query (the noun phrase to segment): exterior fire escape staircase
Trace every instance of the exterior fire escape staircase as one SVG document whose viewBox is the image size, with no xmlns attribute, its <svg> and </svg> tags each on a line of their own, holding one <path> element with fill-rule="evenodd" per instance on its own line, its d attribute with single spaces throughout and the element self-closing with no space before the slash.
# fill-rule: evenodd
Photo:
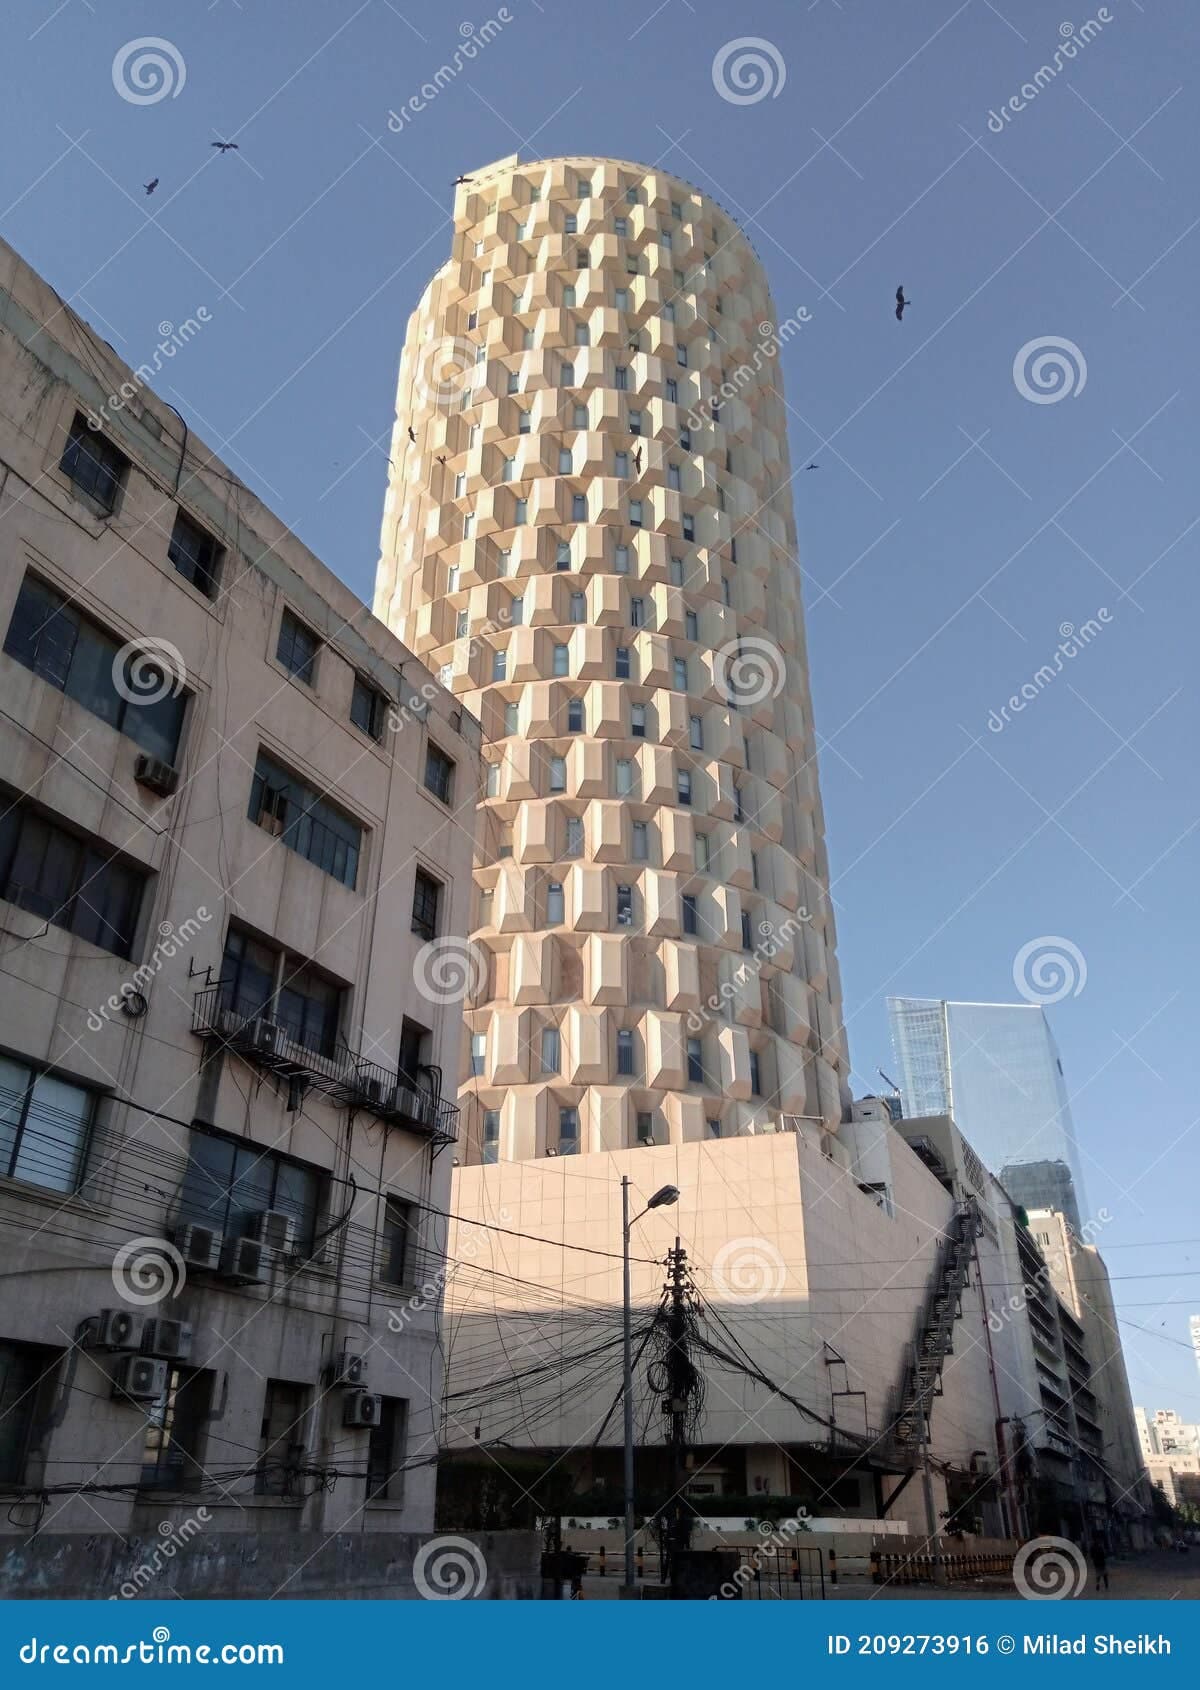
<svg viewBox="0 0 1200 1690">
<path fill-rule="evenodd" d="M 982 1220 L 974 1197 L 960 1203 L 939 1248 L 930 1286 L 900 1382 L 894 1389 L 888 1420 L 887 1442 L 902 1466 L 914 1471 L 928 1434 L 932 1399 L 940 1393 L 945 1358 L 952 1353 L 954 1327 L 961 1314 L 961 1297 L 966 1285 Z"/>
</svg>

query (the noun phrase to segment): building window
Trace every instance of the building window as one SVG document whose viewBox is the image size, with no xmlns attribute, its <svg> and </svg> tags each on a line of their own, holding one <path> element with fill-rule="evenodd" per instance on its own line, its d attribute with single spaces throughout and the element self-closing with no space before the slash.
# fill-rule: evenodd
<svg viewBox="0 0 1200 1690">
<path fill-rule="evenodd" d="M 350 721 L 377 742 L 382 738 L 387 702 L 383 694 L 356 674 L 353 684 L 350 712 Z"/>
<path fill-rule="evenodd" d="M 123 647 L 54 590 L 27 574 L 19 590 L 3 651 L 159 760 L 174 765 L 188 697 L 177 687 L 178 678 L 150 659 L 128 649 L 122 663 L 117 661 Z M 147 703 L 135 702 L 140 692 L 147 696 Z"/>
<path fill-rule="evenodd" d="M 541 1049 L 540 1053 L 541 1073 L 546 1074 L 558 1074 L 561 1070 L 561 1039 L 558 1027 L 543 1027 L 541 1033 Z"/>
<path fill-rule="evenodd" d="M 708 872 L 710 859 L 710 844 L 709 835 L 702 833 L 696 833 L 694 837 L 695 841 L 694 855 L 696 868 L 702 872 Z"/>
<path fill-rule="evenodd" d="M 624 366 L 617 366 L 614 371 L 614 386 L 617 391 L 624 391 L 628 389 L 628 368 Z"/>
<path fill-rule="evenodd" d="M 492 682 L 502 682 L 506 679 L 507 661 L 507 654 L 505 649 L 497 649 L 492 652 L 491 678 Z"/>
<path fill-rule="evenodd" d="M 260 1439 L 260 1453 L 254 1488 L 258 1495 L 298 1496 L 297 1479 L 305 1452 L 303 1434 L 309 1394 L 307 1386 L 295 1382 L 267 1379 Z"/>
<path fill-rule="evenodd" d="M 616 919 L 618 926 L 633 926 L 633 898 L 632 887 L 628 885 L 617 885 L 617 896 Z"/>
<path fill-rule="evenodd" d="M 579 178 L 575 184 L 575 196 L 580 199 L 585 199 L 591 197 L 591 183 L 589 179 Z"/>
<path fill-rule="evenodd" d="M 46 1400 L 53 1393 L 59 1352 L 39 1346 L 0 1341 L 0 1485 L 22 1486 L 26 1481 L 29 1458 L 40 1434 L 47 1423 Z"/>
<path fill-rule="evenodd" d="M 566 677 L 569 673 L 569 647 L 564 644 L 556 644 L 553 648 L 552 675 L 557 678 Z"/>
<path fill-rule="evenodd" d="M 629 500 L 629 523 L 631 527 L 640 528 L 643 524 L 643 500 Z"/>
<path fill-rule="evenodd" d="M 570 597 L 570 619 L 573 624 L 582 624 L 586 621 L 587 609 L 587 603 L 586 594 L 582 592 L 573 592 Z"/>
<path fill-rule="evenodd" d="M 121 958 L 130 957 L 147 875 L 110 855 L 107 849 L 60 828 L 21 801 L 7 800 L 0 819 L 0 897 L 39 918 Z"/>
<path fill-rule="evenodd" d="M 692 446 L 692 441 L 690 429 L 686 427 L 681 427 L 679 437 L 679 444 L 681 448 L 686 451 L 690 451 Z"/>
<path fill-rule="evenodd" d="M 560 368 L 559 385 L 567 388 L 575 386 L 575 367 L 573 362 L 564 361 Z"/>
<path fill-rule="evenodd" d="M 728 577 L 722 576 L 721 581 L 723 604 L 727 607 L 732 607 L 732 584 Z"/>
<path fill-rule="evenodd" d="M 553 926 L 562 924 L 564 920 L 564 893 L 562 883 L 558 882 L 550 882 L 547 891 L 546 918 L 548 926 Z"/>
<path fill-rule="evenodd" d="M 566 789 L 566 762 L 563 756 L 551 756 L 549 760 L 549 789 L 551 793 L 563 793 Z"/>
<path fill-rule="evenodd" d="M 579 1152 L 579 1121 L 577 1108 L 563 1106 L 559 1111 L 559 1137 L 558 1148 L 559 1154 L 572 1154 Z"/>
<path fill-rule="evenodd" d="M 221 549 L 215 539 L 198 525 L 183 510 L 177 510 L 168 549 L 168 559 L 180 574 L 207 597 L 212 598 L 216 592 L 217 567 Z"/>
<path fill-rule="evenodd" d="M 646 738 L 646 705 L 634 702 L 631 706 L 631 737 Z"/>
<path fill-rule="evenodd" d="M 752 883 L 755 890 L 760 890 L 759 860 L 757 853 L 751 851 L 750 856 Z"/>
<path fill-rule="evenodd" d="M 676 689 L 684 692 L 688 691 L 688 669 L 687 660 L 683 658 L 674 658 L 673 663 L 674 684 Z"/>
<path fill-rule="evenodd" d="M 294 678 L 309 686 L 313 684 L 315 659 L 320 643 L 316 635 L 289 611 L 285 610 L 282 615 L 276 651 L 277 660 Z"/>
<path fill-rule="evenodd" d="M 676 319 L 675 305 L 669 302 L 664 305 L 662 314 L 665 322 L 674 323 Z"/>
<path fill-rule="evenodd" d="M 565 855 L 568 859 L 577 858 L 582 855 L 584 847 L 584 829 L 582 817 L 568 817 L 566 823 Z"/>
<path fill-rule="evenodd" d="M 681 203 L 672 201 L 670 205 L 670 209 L 672 217 L 677 220 L 682 220 L 683 213 Z"/>
<path fill-rule="evenodd" d="M 582 699 L 573 698 L 568 701 L 567 724 L 567 731 L 571 733 L 584 732 L 584 703 Z"/>
<path fill-rule="evenodd" d="M 557 571 L 570 571 L 572 561 L 570 543 L 566 541 L 557 541 L 556 546 L 555 562 Z"/>
<path fill-rule="evenodd" d="M 467 636 L 469 628 L 469 613 L 465 609 L 459 611 L 456 616 L 455 637 L 461 639 Z"/>
<path fill-rule="evenodd" d="M 437 936 L 440 897 L 442 889 L 442 884 L 419 867 L 415 873 L 411 928 L 428 942 Z"/>
<path fill-rule="evenodd" d="M 524 604 L 523 595 L 514 595 L 509 601 L 509 623 L 513 626 L 523 625 L 523 610 Z"/>
<path fill-rule="evenodd" d="M 506 386 L 506 391 L 509 396 L 515 395 L 520 392 L 520 371 L 512 370 L 507 373 Z"/>
<path fill-rule="evenodd" d="M 677 347 L 677 355 L 676 362 L 679 367 L 684 368 L 688 368 L 688 354 L 686 345 L 681 343 Z"/>
<path fill-rule="evenodd" d="M 565 475 L 572 474 L 573 464 L 571 449 L 563 447 L 559 449 L 558 458 L 558 473 Z"/>
<path fill-rule="evenodd" d="M 681 899 L 682 931 L 686 935 L 694 936 L 698 934 L 698 919 L 697 900 L 695 894 L 682 894 Z"/>
<path fill-rule="evenodd" d="M 717 1138 L 721 1137 L 721 1123 L 719 1118 L 708 1118 L 707 1125 L 709 1137 L 713 1138 Z"/>
<path fill-rule="evenodd" d="M 514 457 L 507 457 L 502 461 L 501 476 L 501 482 L 511 482 L 514 478 L 516 466 L 516 461 Z"/>
<path fill-rule="evenodd" d="M 395 1286 L 406 1286 L 414 1282 L 417 1276 L 417 1209 L 415 1204 L 400 1197 L 387 1196 L 384 1202 L 381 1232 L 379 1278 L 386 1283 Z"/>
<path fill-rule="evenodd" d="M 630 304 L 630 297 L 629 290 L 623 287 L 615 289 L 614 294 L 614 308 L 618 311 L 624 312 L 629 310 Z"/>
<path fill-rule="evenodd" d="M 366 1497 L 368 1502 L 396 1502 L 402 1500 L 407 1437 L 408 1404 L 405 1400 L 386 1396 L 380 1398 L 380 1414 L 377 1423 L 368 1430 Z"/>
<path fill-rule="evenodd" d="M 572 497 L 572 506 L 571 517 L 574 522 L 586 522 L 588 518 L 587 499 L 585 495 L 576 493 Z"/>
<path fill-rule="evenodd" d="M 690 1084 L 706 1084 L 704 1064 L 702 1040 L 693 1037 L 687 1039 L 686 1058 L 687 1079 Z"/>
<path fill-rule="evenodd" d="M 677 555 L 671 555 L 669 562 L 669 580 L 671 585 L 681 587 L 684 583 L 684 559 Z"/>
<path fill-rule="evenodd" d="M 500 764 L 495 762 L 488 762 L 486 766 L 485 787 L 485 794 L 489 799 L 498 796 L 500 784 Z"/>
<path fill-rule="evenodd" d="M 0 1054 L 0 1175 L 58 1192 L 71 1192 L 77 1187 L 96 1110 L 97 1093 Z M 0 1418 L 0 1462 L 2 1466 L 6 1427 Z M 4 1395 L 4 1377 L 0 1370 L 0 1396 Z"/>
<path fill-rule="evenodd" d="M 189 1135 L 188 1159 L 179 1200 L 179 1219 L 212 1228 L 228 1239 L 246 1236 L 256 1216 L 266 1211 L 282 1211 L 293 1221 L 293 1246 L 302 1254 L 312 1253 L 322 1193 L 322 1177 L 318 1169 L 269 1149 L 254 1140 L 229 1137 L 195 1125 Z"/>
<path fill-rule="evenodd" d="M 681 473 L 679 465 L 675 464 L 668 464 L 668 479 L 667 484 L 669 489 L 676 490 L 681 490 Z"/>
<path fill-rule="evenodd" d="M 624 217 L 615 217 L 613 226 L 614 230 L 614 235 L 619 238 L 627 238 L 628 234 L 628 220 Z"/>
<path fill-rule="evenodd" d="M 630 652 L 628 647 L 618 646 L 615 652 L 614 674 L 616 679 L 630 679 Z"/>
<path fill-rule="evenodd" d="M 645 1146 L 652 1146 L 655 1141 L 653 1115 L 650 1111 L 639 1111 L 636 1115 L 636 1132 L 638 1144 Z"/>
<path fill-rule="evenodd" d="M 730 561 L 736 565 L 738 559 L 736 538 L 731 537 L 729 544 Z"/>
<path fill-rule="evenodd" d="M 279 1022 L 295 1042 L 324 1056 L 334 1055 L 341 1020 L 342 992 L 339 986 L 301 958 L 287 954 L 232 926 L 227 935 L 220 973 L 221 1006 L 244 1023 L 262 1017 Z"/>
<path fill-rule="evenodd" d="M 629 454 L 623 451 L 617 451 L 614 456 L 614 476 L 622 479 L 627 478 L 629 473 Z"/>
<path fill-rule="evenodd" d="M 632 792 L 633 778 L 633 765 L 629 759 L 617 759 L 615 766 L 616 796 L 627 796 Z"/>
<path fill-rule="evenodd" d="M 749 951 L 753 949 L 752 921 L 750 913 L 743 909 L 740 913 L 741 943 L 744 950 Z"/>
<path fill-rule="evenodd" d="M 735 785 L 734 788 L 735 812 L 735 820 L 742 823 L 745 819 L 745 814 L 742 787 Z"/>
<path fill-rule="evenodd" d="M 667 378 L 665 382 L 665 399 L 667 403 L 678 404 L 678 384 L 675 378 Z"/>
<path fill-rule="evenodd" d="M 590 343 L 588 327 L 584 324 L 576 324 L 574 331 L 574 345 L 578 347 L 587 347 Z"/>
<path fill-rule="evenodd" d="M 647 861 L 649 856 L 648 845 L 648 824 L 644 821 L 633 821 L 632 826 L 632 840 L 631 851 L 632 859 L 636 861 Z"/>
<path fill-rule="evenodd" d="M 689 743 L 691 748 L 697 750 L 703 749 L 703 721 L 700 715 L 691 715 L 689 721 Z"/>
<path fill-rule="evenodd" d="M 630 622 L 632 627 L 641 629 L 645 624 L 645 600 L 638 595 L 630 598 Z"/>
<path fill-rule="evenodd" d="M 504 710 L 504 732 L 506 736 L 515 735 L 519 730 L 518 716 L 520 711 L 517 702 L 505 703 Z"/>
<path fill-rule="evenodd" d="M 290 848 L 351 889 L 355 887 L 363 830 L 325 797 L 304 782 L 286 772 L 265 753 L 259 752 L 250 794 L 249 818 L 278 838 Z"/>
<path fill-rule="evenodd" d="M 562 291 L 562 308 L 571 309 L 576 306 L 577 294 L 576 288 L 572 285 L 566 285 Z"/>
<path fill-rule="evenodd" d="M 202 1461 L 205 1428 L 211 1416 L 213 1373 L 206 1371 L 172 1367 L 168 1375 L 168 1386 L 163 1398 L 149 1409 L 144 1439 L 140 1483 L 142 1490 L 198 1491 L 206 1477 Z"/>
<path fill-rule="evenodd" d="M 686 512 L 682 514 L 682 534 L 685 541 L 694 541 L 695 537 L 695 525 L 693 513 Z"/>
<path fill-rule="evenodd" d="M 518 412 L 518 435 L 527 435 L 531 433 L 531 414 L 527 411 L 522 410 Z"/>
<path fill-rule="evenodd" d="M 751 1095 L 756 1096 L 762 1096 L 760 1060 L 759 1053 L 751 1048 L 749 1055 L 750 1081 Z"/>
<path fill-rule="evenodd" d="M 474 512 L 467 512 L 463 514 L 462 531 L 462 536 L 464 541 L 472 539 L 474 534 L 475 516 Z"/>
<path fill-rule="evenodd" d="M 628 545 L 618 544 L 614 551 L 614 571 L 619 574 L 628 574 L 630 566 L 630 550 Z"/>
<path fill-rule="evenodd" d="M 455 763 L 434 744 L 430 742 L 427 746 L 424 780 L 425 788 L 442 802 L 448 805 L 452 799 Z"/>
<path fill-rule="evenodd" d="M 617 1075 L 627 1077 L 634 1075 L 634 1060 L 633 1037 L 632 1031 L 622 1029 L 617 1032 Z"/>
<path fill-rule="evenodd" d="M 586 405 L 576 405 L 573 409 L 573 426 L 577 429 L 587 429 L 589 422 L 588 414 Z"/>
<path fill-rule="evenodd" d="M 92 430 L 83 414 L 76 412 L 59 467 L 77 489 L 91 500 L 104 514 L 114 511 L 122 479 L 130 461 L 106 438 L 98 431 Z"/>
<path fill-rule="evenodd" d="M 677 775 L 677 802 L 684 807 L 690 807 L 692 802 L 692 783 L 690 770 L 680 769 Z"/>
<path fill-rule="evenodd" d="M 500 1158 L 500 1111 L 492 1109 L 484 1110 L 481 1140 L 481 1161 L 486 1165 L 497 1164 Z"/>
</svg>

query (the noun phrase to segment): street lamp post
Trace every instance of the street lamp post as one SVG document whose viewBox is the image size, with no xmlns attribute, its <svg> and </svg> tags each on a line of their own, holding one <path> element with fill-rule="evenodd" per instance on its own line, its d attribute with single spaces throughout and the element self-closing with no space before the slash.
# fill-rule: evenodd
<svg viewBox="0 0 1200 1690">
<path fill-rule="evenodd" d="M 636 1585 L 635 1552 L 636 1516 L 635 1505 L 632 1331 L 630 1243 L 632 1225 L 649 1210 L 677 1203 L 679 1189 L 669 1184 L 656 1191 L 639 1215 L 630 1218 L 630 1179 L 622 1176 L 623 1281 L 623 1413 L 624 1435 L 624 1522 L 625 1529 L 624 1584 L 631 1591 Z"/>
</svg>

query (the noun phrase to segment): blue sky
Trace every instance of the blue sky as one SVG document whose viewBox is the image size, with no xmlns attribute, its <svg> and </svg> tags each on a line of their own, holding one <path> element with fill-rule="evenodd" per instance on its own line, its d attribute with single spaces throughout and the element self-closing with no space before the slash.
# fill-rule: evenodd
<svg viewBox="0 0 1200 1690">
<path fill-rule="evenodd" d="M 413 0 L 9 1 L 0 230 L 134 366 L 151 356 L 161 329 L 207 307 L 211 320 L 157 387 L 350 586 L 371 598 L 398 351 L 409 310 L 448 249 L 452 177 L 502 155 L 609 154 L 663 165 L 712 193 L 746 225 L 770 275 L 779 317 L 812 316 L 783 356 L 795 464 L 819 462 L 795 487 L 823 786 L 856 1089 L 872 1089 L 888 1061 L 887 993 L 1008 1000 L 1020 948 L 1046 935 L 1070 941 L 1078 990 L 1050 1009 L 1084 1149 L 1090 1205 L 1113 1216 L 1099 1235 L 1125 1318 L 1127 1351 L 1135 1400 L 1200 1418 L 1200 1377 L 1186 1344 L 1188 1312 L 1200 1309 L 1195 988 L 1197 823 L 1194 588 L 1199 522 L 1196 273 L 1200 244 L 1195 13 L 1185 0 L 1071 0 L 1053 13 L 1035 0 L 777 0 L 731 9 L 703 0 L 590 7 L 511 0 L 501 34 L 397 136 L 386 121 L 454 51 L 461 23 L 496 18 Z M 186 67 L 177 94 L 140 106 L 117 96 L 111 64 L 125 42 L 166 37 Z M 713 59 L 737 31 L 769 41 L 786 71 L 761 100 L 731 104 L 714 87 Z M 1046 404 L 1022 396 L 1013 369 L 1022 348 L 1045 337 L 1068 342 L 1065 396 Z M 1090 619 L 1100 630 L 997 732 L 987 722 Z M 1000 111 L 1089 19 L 1099 26 L 1018 111 Z M 898 282 L 913 301 L 902 325 L 891 310 Z"/>
</svg>

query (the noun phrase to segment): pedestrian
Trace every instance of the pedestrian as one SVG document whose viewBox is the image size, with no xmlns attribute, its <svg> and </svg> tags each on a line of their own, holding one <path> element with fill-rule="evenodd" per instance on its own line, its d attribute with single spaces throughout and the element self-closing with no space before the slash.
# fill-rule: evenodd
<svg viewBox="0 0 1200 1690">
<path fill-rule="evenodd" d="M 1105 1590 L 1109 1590 L 1109 1578 L 1107 1568 L 1107 1555 L 1103 1544 L 1098 1540 L 1093 1543 L 1091 1550 L 1091 1558 L 1095 1573 L 1095 1590 L 1100 1590 L 1102 1582 Z"/>
</svg>

